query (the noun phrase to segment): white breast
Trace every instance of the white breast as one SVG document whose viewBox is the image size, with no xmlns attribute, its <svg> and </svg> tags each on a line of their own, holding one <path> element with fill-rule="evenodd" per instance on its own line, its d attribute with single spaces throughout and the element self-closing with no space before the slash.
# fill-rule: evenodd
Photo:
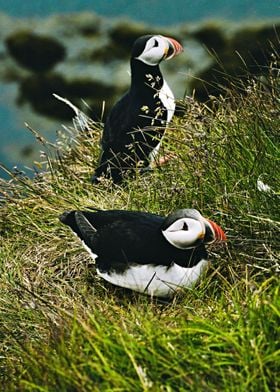
<svg viewBox="0 0 280 392">
<path fill-rule="evenodd" d="M 165 79 L 162 87 L 159 93 L 159 97 L 163 104 L 167 110 L 167 122 L 168 124 L 171 120 L 174 114 L 175 110 L 175 101 L 174 96 Z"/>
<path fill-rule="evenodd" d="M 171 120 L 174 114 L 175 110 L 175 101 L 174 96 L 165 79 L 162 87 L 159 93 L 159 97 L 164 106 L 167 110 L 167 117 L 166 124 L 168 124 Z M 158 153 L 160 146 L 160 141 L 157 145 L 149 155 L 150 162 L 152 163 L 155 159 Z"/>
<path fill-rule="evenodd" d="M 171 297 L 181 288 L 192 287 L 208 264 L 207 260 L 202 259 L 197 265 L 191 268 L 183 268 L 176 264 L 169 268 L 164 266 L 142 265 L 131 266 L 124 274 L 112 273 L 102 273 L 97 269 L 97 274 L 107 281 L 118 286 L 131 289 L 135 291 L 144 293 L 148 295 L 160 297 Z"/>
</svg>

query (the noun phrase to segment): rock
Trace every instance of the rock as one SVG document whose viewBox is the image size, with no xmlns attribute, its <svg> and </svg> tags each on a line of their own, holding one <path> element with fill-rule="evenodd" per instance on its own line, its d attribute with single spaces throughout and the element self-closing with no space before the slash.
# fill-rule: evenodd
<svg viewBox="0 0 280 392">
<path fill-rule="evenodd" d="M 47 74 L 37 74 L 31 75 L 23 79 L 20 84 L 20 94 L 18 102 L 20 104 L 26 102 L 30 103 L 33 109 L 38 113 L 52 117 L 66 120 L 70 120 L 73 116 L 73 111 L 66 105 L 56 100 L 53 96 L 53 92 L 68 99 L 78 106 L 84 98 L 93 110 L 93 117 L 97 117 L 101 110 L 103 101 L 106 101 L 106 109 L 109 110 L 112 104 L 116 94 L 121 93 L 113 86 L 104 84 L 103 82 L 90 80 L 85 78 L 68 80 L 61 75 L 56 73 L 49 73 Z"/>
<path fill-rule="evenodd" d="M 74 37 L 81 36 L 86 38 L 93 37 L 99 34 L 102 22 L 102 18 L 92 12 L 82 12 L 75 14 L 55 14 L 51 16 L 44 20 L 44 24 L 40 26 L 40 32 L 47 35 L 51 34 L 56 36 L 61 39 Z"/>
<path fill-rule="evenodd" d="M 28 144 L 23 147 L 22 147 L 20 151 L 21 155 L 25 158 L 27 158 L 34 154 L 34 146 L 30 144 Z"/>
<path fill-rule="evenodd" d="M 90 13 L 68 15 L 56 15 L 40 21 L 35 20 L 22 22 L 12 33 L 9 20 L 3 19 L 8 30 L 5 41 L 8 51 L 0 45 L 0 79 L 7 81 L 14 81 L 18 83 L 20 92 L 19 102 L 29 102 L 36 112 L 66 120 L 72 115 L 67 108 L 51 97 L 54 92 L 71 100 L 78 105 L 82 98 L 93 107 L 94 116 L 100 113 L 105 100 L 107 111 L 129 86 L 129 58 L 132 45 L 139 36 L 147 34 L 162 34 L 178 38 L 185 48 L 185 52 L 173 60 L 162 64 L 163 72 L 176 97 L 180 99 L 186 94 L 190 94 L 195 89 L 198 100 L 207 100 L 209 95 L 217 95 L 224 92 L 236 75 L 241 80 L 247 76 L 248 72 L 263 73 L 269 62 L 270 42 L 276 47 L 279 43 L 272 23 L 244 25 L 236 26 L 230 23 L 213 21 L 203 22 L 197 25 L 186 24 L 178 26 L 157 28 L 127 20 L 106 19 Z M 55 72 L 50 72 L 55 67 Z M 2 31 L 2 37 L 6 36 Z M 209 56 L 212 50 L 213 56 Z"/>
<path fill-rule="evenodd" d="M 228 60 L 228 56 L 234 51 L 236 51 L 241 59 L 242 63 L 245 63 L 249 72 L 254 73 L 262 73 L 266 71 L 265 67 L 269 66 L 271 59 L 271 53 L 279 47 L 280 22 L 278 25 L 259 24 L 249 25 L 239 29 L 235 33 L 229 43 L 229 48 L 225 54 L 225 60 Z M 239 61 L 232 65 L 238 69 L 242 68 Z"/>
<path fill-rule="evenodd" d="M 202 43 L 208 49 L 216 51 L 221 51 L 226 46 L 227 42 L 226 33 L 225 35 L 226 26 L 223 24 L 216 21 L 208 21 L 196 27 L 192 32 L 192 37 L 196 39 Z"/>
<path fill-rule="evenodd" d="M 20 82 L 18 103 L 21 104 L 27 102 L 32 105 L 33 110 L 40 114 L 46 115 L 50 117 L 61 118 L 59 119 L 69 120 L 73 117 L 73 113 L 71 109 L 65 105 L 61 104 L 55 100 L 52 94 L 56 93 L 65 97 L 67 90 L 67 86 L 63 77 L 59 75 L 51 73 L 52 74 L 34 74 L 25 78 Z"/>
<path fill-rule="evenodd" d="M 155 34 L 153 33 L 159 34 L 159 29 L 155 29 L 150 26 L 140 23 L 136 23 L 131 21 L 125 20 L 121 20 L 112 27 L 109 31 L 109 36 L 113 44 L 116 45 L 124 50 L 130 55 L 131 48 L 135 40 L 139 37 L 143 35 L 150 34 Z"/>
<path fill-rule="evenodd" d="M 249 75 L 267 75 L 272 54 L 279 45 L 280 24 L 277 25 L 259 24 L 254 24 L 238 28 L 221 48 L 220 50 L 216 49 L 213 53 L 211 64 L 204 70 L 197 74 L 190 82 L 190 88 L 195 91 L 196 98 L 203 101 L 207 100 L 210 95 L 217 96 L 220 94 L 225 95 L 229 86 L 239 89 L 243 89 L 243 81 L 247 79 Z"/>
<path fill-rule="evenodd" d="M 20 65 L 34 72 L 45 72 L 54 67 L 54 65 L 61 61 L 65 58 L 66 52 L 65 47 L 55 39 L 45 36 L 38 35 L 30 31 L 27 30 L 23 31 L 17 31 L 6 38 L 5 43 L 10 54 Z"/>
<path fill-rule="evenodd" d="M 89 60 L 90 60 L 94 62 L 112 62 L 118 60 L 128 60 L 130 56 L 130 50 L 121 46 L 117 45 L 110 41 L 108 43 L 98 48 L 93 49 L 91 54 L 88 56 Z"/>
</svg>

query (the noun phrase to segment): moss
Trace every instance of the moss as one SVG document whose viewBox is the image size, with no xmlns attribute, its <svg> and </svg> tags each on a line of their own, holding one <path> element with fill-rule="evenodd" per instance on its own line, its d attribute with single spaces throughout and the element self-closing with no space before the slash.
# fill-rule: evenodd
<svg viewBox="0 0 280 392">
<path fill-rule="evenodd" d="M 29 31 L 16 31 L 16 32 L 7 37 L 5 41 L 6 46 L 11 56 L 23 67 L 35 72 L 44 72 L 49 70 L 55 66 L 55 64 L 65 59 L 66 53 L 66 48 L 59 42 L 56 39 L 45 36 L 41 36 Z"/>
</svg>

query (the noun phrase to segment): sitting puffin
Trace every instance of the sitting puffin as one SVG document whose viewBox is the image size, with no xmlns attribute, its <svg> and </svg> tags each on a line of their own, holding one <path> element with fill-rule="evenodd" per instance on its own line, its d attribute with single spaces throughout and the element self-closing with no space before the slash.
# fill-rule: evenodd
<svg viewBox="0 0 280 392">
<path fill-rule="evenodd" d="M 101 152 L 98 165 L 92 178 L 92 183 L 98 183 L 101 176 L 112 178 L 114 183 L 120 183 L 123 179 L 124 174 L 129 169 L 140 166 L 144 168 L 149 166 L 150 161 L 154 159 L 156 154 L 167 123 L 171 120 L 175 109 L 175 102 L 172 92 L 163 78 L 159 67 L 160 61 L 170 59 L 182 52 L 183 48 L 175 39 L 159 35 L 145 35 L 137 39 L 133 45 L 130 62 L 131 66 L 131 85 L 129 90 L 115 105 L 107 117 L 101 141 Z"/>
<path fill-rule="evenodd" d="M 76 235 L 81 239 L 84 246 L 96 262 L 97 274 L 114 285 L 123 287 L 153 296 L 162 297 L 171 297 L 178 289 L 192 286 L 197 280 L 208 263 L 205 245 L 215 241 L 221 241 L 226 239 L 224 232 L 217 224 L 205 218 L 195 209 L 181 209 L 165 217 L 147 212 L 117 210 L 73 211 L 63 213 L 60 217 L 60 221 L 69 226 Z"/>
</svg>

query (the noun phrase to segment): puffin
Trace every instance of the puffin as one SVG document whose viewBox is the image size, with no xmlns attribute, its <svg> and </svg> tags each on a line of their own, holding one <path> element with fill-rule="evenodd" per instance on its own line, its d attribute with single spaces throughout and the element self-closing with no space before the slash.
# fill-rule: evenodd
<svg viewBox="0 0 280 392">
<path fill-rule="evenodd" d="M 164 79 L 159 67 L 160 63 L 164 60 L 168 60 L 184 51 L 182 46 L 176 39 L 160 35 L 145 35 L 138 38 L 133 44 L 130 61 L 131 75 L 131 85 L 127 92 L 113 107 L 107 117 L 101 139 L 101 152 L 98 164 L 92 177 L 92 184 L 98 184 L 101 177 L 111 178 L 114 183 L 121 183 L 126 173 L 131 169 L 139 168 L 143 171 L 148 170 L 158 151 L 165 128 L 172 118 L 175 110 L 175 102 L 173 93 Z"/>
<path fill-rule="evenodd" d="M 97 274 L 111 284 L 155 297 L 172 298 L 175 293 L 184 288 L 192 287 L 201 275 L 208 264 L 206 245 L 216 241 L 226 241 L 226 236 L 221 227 L 214 222 L 205 218 L 195 209 L 180 209 L 171 213 L 166 217 L 152 213 L 140 211 L 112 210 L 104 210 L 93 209 L 84 211 L 78 210 L 66 211 L 60 217 L 60 221 L 69 227 L 80 240 L 95 262 Z"/>
</svg>

